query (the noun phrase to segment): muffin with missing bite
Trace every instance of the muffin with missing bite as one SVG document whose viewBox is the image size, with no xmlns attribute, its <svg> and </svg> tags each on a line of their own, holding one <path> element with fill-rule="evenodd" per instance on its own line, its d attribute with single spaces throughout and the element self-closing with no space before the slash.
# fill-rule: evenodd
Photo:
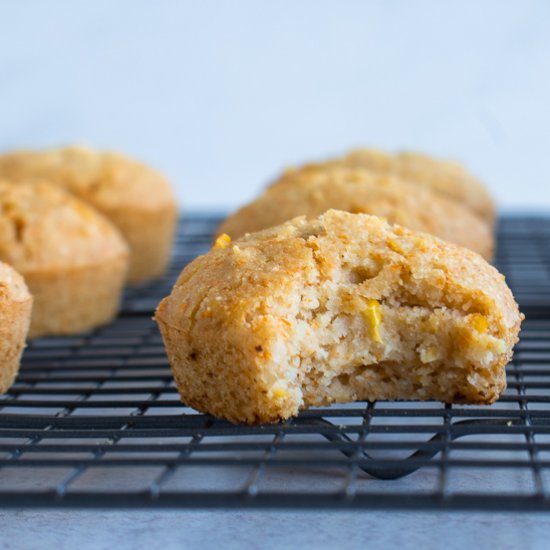
<svg viewBox="0 0 550 550">
<path fill-rule="evenodd" d="M 10 264 L 24 277 L 34 299 L 34 305 L 29 336 L 34 337 L 46 335 L 77 333 L 109 322 L 117 313 L 128 266 L 128 247 L 116 228 L 92 207 L 56 186 L 41 182 L 13 182 L 0 180 L 0 260 Z"/>
<path fill-rule="evenodd" d="M 0 176 L 12 180 L 28 180 L 32 179 L 47 180 L 64 188 L 96 208 L 118 228 L 130 247 L 130 261 L 128 275 L 128 283 L 141 283 L 162 275 L 166 268 L 170 255 L 170 248 L 177 220 L 177 208 L 175 198 L 169 183 L 161 174 L 144 165 L 118 153 L 97 151 L 82 147 L 74 146 L 41 151 L 20 151 L 0 156 Z"/>
<path fill-rule="evenodd" d="M 22 277 L 10 266 L 0 262 L 0 393 L 7 391 L 14 381 L 18 371 L 22 352 L 23 351 L 31 317 L 32 298 Z"/>
<path fill-rule="evenodd" d="M 378 217 L 332 210 L 311 221 L 302 217 L 232 242 L 228 236 L 220 236 L 211 252 L 194 260 L 183 270 L 170 295 L 160 303 L 156 315 L 181 399 L 198 410 L 236 422 L 253 424 L 287 419 L 305 408 L 357 400 L 405 399 L 438 400 L 448 403 L 488 404 L 494 402 L 506 386 L 505 368 L 517 340 L 522 317 L 504 278 L 478 254 L 426 234 L 393 226 Z"/>
</svg>

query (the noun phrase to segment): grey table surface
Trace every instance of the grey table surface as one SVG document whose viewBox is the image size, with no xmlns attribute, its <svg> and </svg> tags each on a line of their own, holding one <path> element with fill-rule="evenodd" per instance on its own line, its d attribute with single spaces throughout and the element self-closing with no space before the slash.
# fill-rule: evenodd
<svg viewBox="0 0 550 550">
<path fill-rule="evenodd" d="M 65 548 L 93 549 L 160 548 L 167 550 L 174 548 L 272 549 L 285 548 L 368 548 L 372 550 L 392 548 L 428 550 L 442 548 L 492 548 L 503 550 L 517 548 L 528 549 L 549 548 L 550 516 L 545 514 L 497 513 L 333 512 L 251 511 L 75 511 L 13 510 L 0 512 L 0 549 Z"/>
</svg>

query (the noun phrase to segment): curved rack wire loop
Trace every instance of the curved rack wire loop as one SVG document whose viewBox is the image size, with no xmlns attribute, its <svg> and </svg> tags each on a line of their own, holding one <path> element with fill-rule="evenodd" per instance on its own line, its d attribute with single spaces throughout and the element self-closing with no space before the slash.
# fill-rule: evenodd
<svg viewBox="0 0 550 550">
<path fill-rule="evenodd" d="M 448 443 L 461 437 L 477 434 L 474 429 L 472 433 L 464 432 L 453 433 L 453 428 L 457 426 L 486 427 L 509 427 L 513 425 L 523 425 L 523 422 L 516 420 L 473 419 L 454 422 L 443 432 L 435 434 L 427 441 L 419 445 L 420 448 L 403 459 L 387 459 L 381 464 L 382 460 L 373 457 L 363 449 L 359 450 L 359 456 L 357 450 L 339 449 L 344 455 L 351 459 L 357 457 L 374 462 L 370 465 L 365 465 L 363 460 L 359 465 L 359 469 L 371 476 L 383 480 L 393 480 L 405 477 L 417 471 L 425 465 L 439 453 L 443 451 Z M 331 443 L 341 443 L 358 445 L 350 437 L 340 431 L 322 431 L 323 426 L 335 426 L 332 422 L 319 418 L 298 418 L 293 421 L 300 424 L 315 425 L 320 427 L 319 433 Z"/>
</svg>

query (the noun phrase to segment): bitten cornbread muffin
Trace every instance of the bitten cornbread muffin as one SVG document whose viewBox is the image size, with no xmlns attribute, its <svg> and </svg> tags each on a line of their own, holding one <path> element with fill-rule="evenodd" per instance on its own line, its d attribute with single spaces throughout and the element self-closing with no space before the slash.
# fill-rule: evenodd
<svg viewBox="0 0 550 550">
<path fill-rule="evenodd" d="M 90 203 L 109 219 L 120 231 L 130 246 L 130 262 L 128 277 L 129 283 L 140 283 L 161 275 L 166 268 L 170 253 L 170 248 L 177 219 L 177 206 L 171 187 L 162 175 L 142 164 L 114 152 L 100 152 L 81 147 L 68 147 L 42 151 L 20 151 L 0 156 L 0 175 L 9 179 L 46 179 L 65 188 L 81 199 Z"/>
<path fill-rule="evenodd" d="M 128 248 L 117 229 L 92 207 L 57 186 L 46 183 L 14 183 L 0 180 L 0 260 L 12 265 L 24 278 L 34 298 L 34 304 L 29 337 L 46 335 L 78 333 L 110 321 L 117 313 L 128 264 Z"/>
<path fill-rule="evenodd" d="M 335 167 L 308 167 L 288 174 L 278 185 L 268 189 L 259 198 L 237 211 L 220 226 L 219 233 L 226 233 L 232 238 L 277 225 L 300 215 L 313 218 L 332 208 L 353 213 L 366 213 L 385 217 L 391 223 L 398 223 L 410 229 L 426 232 L 476 251 L 487 259 L 492 257 L 494 242 L 489 227 L 466 207 L 429 189 L 395 177 L 376 174 L 365 170 Z"/>
<path fill-rule="evenodd" d="M 274 422 L 294 415 L 305 408 L 355 400 L 414 399 L 477 404 L 493 403 L 506 386 L 505 368 L 518 337 L 522 316 L 502 276 L 476 253 L 429 236 L 392 225 L 377 217 L 331 210 L 311 222 L 302 217 L 233 242 L 223 235 L 209 253 L 194 260 L 182 272 L 171 293 L 159 305 L 156 314 L 182 401 L 198 410 L 239 423 Z"/>
<path fill-rule="evenodd" d="M 366 169 L 377 173 L 396 176 L 424 186 L 466 205 L 491 227 L 495 224 L 495 207 L 490 194 L 484 185 L 458 163 L 452 161 L 437 159 L 416 153 L 408 152 L 403 152 L 392 155 L 374 149 L 357 149 L 343 157 L 330 160 L 324 163 L 311 165 L 312 167 L 329 166 L 341 166 Z M 281 179 L 285 179 L 285 173 Z M 277 181 L 272 185 L 278 185 Z"/>
<path fill-rule="evenodd" d="M 32 298 L 22 278 L 16 271 L 6 264 L 0 263 L 0 393 L 4 393 L 12 384 L 18 372 L 21 355 L 24 348 L 31 316 Z"/>
</svg>

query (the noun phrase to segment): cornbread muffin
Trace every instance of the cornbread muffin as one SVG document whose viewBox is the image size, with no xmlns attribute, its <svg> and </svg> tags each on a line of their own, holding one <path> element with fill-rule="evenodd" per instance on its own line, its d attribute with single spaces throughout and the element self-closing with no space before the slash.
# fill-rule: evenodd
<svg viewBox="0 0 550 550">
<path fill-rule="evenodd" d="M 77 333 L 108 322 L 116 315 L 128 265 L 128 250 L 125 242 L 115 227 L 92 207 L 56 186 L 46 183 L 16 183 L 0 180 L 0 259 L 13 266 L 24 278 L 34 298 L 34 305 L 29 336 L 34 337 L 45 335 Z"/>
<path fill-rule="evenodd" d="M 490 260 L 493 250 L 493 237 L 488 226 L 466 207 L 437 193 L 426 187 L 419 186 L 396 177 L 381 175 L 359 169 L 332 167 L 308 167 L 288 174 L 279 184 L 265 191 L 263 195 L 228 218 L 219 228 L 219 233 L 225 233 L 234 238 L 279 224 L 300 215 L 313 218 L 332 208 L 355 213 L 366 213 L 385 217 L 391 223 L 398 223 L 410 229 L 426 232 L 471 249 Z"/>
<path fill-rule="evenodd" d="M 341 166 L 366 169 L 377 173 L 398 176 L 414 183 L 423 185 L 446 196 L 465 204 L 491 227 L 494 225 L 495 213 L 495 207 L 492 199 L 486 187 L 456 162 L 437 159 L 416 153 L 404 152 L 392 155 L 377 150 L 367 149 L 358 149 L 341 158 L 333 159 L 321 164 L 311 166 Z"/>
<path fill-rule="evenodd" d="M 297 414 L 301 409 L 355 400 L 412 399 L 478 404 L 493 403 L 506 386 L 505 368 L 517 338 L 522 318 L 511 293 L 500 274 L 476 253 L 430 236 L 391 225 L 378 217 L 331 210 L 311 222 L 302 217 L 231 242 L 228 236 L 220 236 L 211 252 L 191 262 L 182 272 L 171 293 L 159 305 L 156 314 L 178 389 L 183 401 L 194 408 L 235 422 L 250 423 L 274 422 Z"/>
<path fill-rule="evenodd" d="M 21 355 L 23 351 L 31 317 L 32 298 L 21 276 L 8 265 L 0 263 L 0 393 L 4 393 L 12 384 L 18 372 Z"/>
<path fill-rule="evenodd" d="M 95 151 L 82 147 L 68 147 L 42 151 L 22 151 L 0 156 L 0 177 L 28 180 L 32 178 L 46 179 L 63 187 L 95 207 L 117 227 L 130 246 L 130 264 L 128 274 L 128 283 L 140 283 L 161 275 L 166 268 L 170 253 L 170 248 L 177 219 L 177 206 L 171 187 L 161 175 L 146 166 L 117 153 Z"/>
</svg>

